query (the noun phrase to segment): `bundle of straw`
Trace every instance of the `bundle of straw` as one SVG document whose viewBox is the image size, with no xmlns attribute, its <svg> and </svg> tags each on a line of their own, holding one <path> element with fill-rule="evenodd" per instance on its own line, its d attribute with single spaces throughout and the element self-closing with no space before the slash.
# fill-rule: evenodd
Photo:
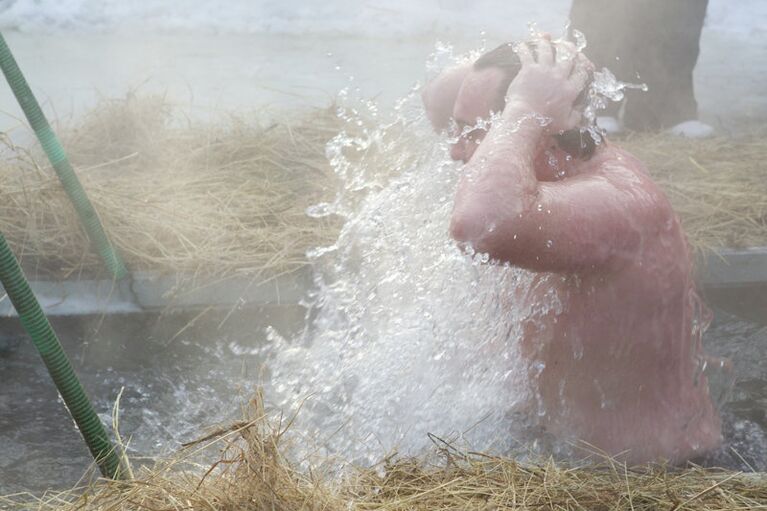
<svg viewBox="0 0 767 511">
<path fill-rule="evenodd" d="M 234 117 L 224 124 L 174 126 L 167 104 L 162 97 L 129 98 L 105 101 L 86 116 L 82 124 L 62 136 L 71 159 L 113 242 L 117 245 L 130 268 L 194 274 L 281 273 L 304 266 L 306 249 L 333 240 L 338 227 L 331 219 L 322 221 L 305 216 L 307 206 L 334 196 L 333 176 L 324 156 L 324 145 L 338 130 L 338 122 L 333 114 L 323 111 L 310 112 L 292 122 L 264 126 Z M 94 254 L 54 174 L 37 155 L 13 147 L 15 158 L 5 161 L 0 172 L 0 228 L 28 271 L 66 276 L 74 272 L 99 273 L 101 264 Z"/>
<path fill-rule="evenodd" d="M 735 139 L 723 137 L 696 140 L 669 136 L 665 134 L 635 134 L 617 142 L 643 161 L 655 180 L 667 194 L 681 219 L 690 242 L 695 249 L 738 248 L 753 246 L 767 246 L 767 140 L 763 134 L 754 133 Z"/>
<path fill-rule="evenodd" d="M 767 474 L 730 472 L 725 470 L 696 468 L 678 469 L 661 466 L 630 468 L 608 458 L 598 465 L 574 467 L 549 461 L 538 463 L 521 463 L 511 459 L 456 451 L 446 444 L 429 458 L 388 458 L 374 468 L 351 468 L 340 476 L 336 466 L 333 477 L 308 470 L 299 470 L 283 456 L 286 427 L 266 414 L 259 398 L 254 401 L 251 418 L 214 432 L 188 446 L 174 458 L 158 463 L 153 469 L 143 468 L 135 480 L 126 482 L 98 482 L 84 490 L 47 494 L 37 498 L 27 495 L 0 498 L 0 504 L 12 509 L 104 511 L 135 510 L 314 510 L 337 511 L 361 510 L 412 511 L 450 510 L 581 511 L 720 511 L 767 509 Z M 212 464 L 202 465 L 192 462 L 202 449 L 221 449 L 219 459 Z"/>
<path fill-rule="evenodd" d="M 332 109 L 316 111 L 266 126 L 234 117 L 223 123 L 180 125 L 163 97 L 129 97 L 119 100 L 105 100 L 72 129 L 63 131 L 64 143 L 107 230 L 132 269 L 197 275 L 276 274 L 292 271 L 306 265 L 305 250 L 333 242 L 339 229 L 338 219 L 317 220 L 304 215 L 308 205 L 333 198 L 338 184 L 325 157 L 325 143 L 342 128 Z M 638 156 L 669 196 L 695 249 L 767 245 L 767 142 L 758 134 L 737 139 L 719 138 L 694 140 L 658 135 L 632 135 L 616 141 Z M 100 274 L 102 265 L 93 252 L 54 174 L 38 155 L 13 147 L 13 156 L 0 165 L 0 227 L 28 271 L 65 277 L 73 273 Z M 392 170 L 381 168 L 382 176 Z"/>
</svg>

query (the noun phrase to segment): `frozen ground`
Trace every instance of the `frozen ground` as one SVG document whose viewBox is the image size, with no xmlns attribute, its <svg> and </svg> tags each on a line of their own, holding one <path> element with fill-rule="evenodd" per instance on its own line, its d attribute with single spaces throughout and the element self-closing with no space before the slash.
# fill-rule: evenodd
<svg viewBox="0 0 767 511">
<path fill-rule="evenodd" d="M 500 2 L 488 0 L 432 0 L 421 2 L 360 3 L 344 0 L 325 2 L 294 1 L 287 4 L 270 0 L 219 2 L 134 2 L 72 0 L 56 2 L 19 0 L 0 2 L 0 25 L 31 85 L 54 118 L 66 119 L 92 106 L 99 96 L 120 96 L 132 89 L 167 92 L 169 98 L 196 115 L 214 115 L 218 111 L 277 110 L 327 105 L 343 86 L 359 87 L 363 95 L 379 98 L 385 107 L 424 77 L 424 63 L 437 38 L 454 44 L 460 49 L 477 48 L 484 36 L 489 46 L 525 35 L 528 21 L 536 21 L 541 28 L 559 33 L 567 18 L 569 0 Z M 767 115 L 767 58 L 767 2 L 711 0 L 696 77 L 696 89 L 703 118 L 721 128 L 738 131 L 743 121 L 764 119 Z M 8 89 L 0 86 L 0 130 L 17 125 L 18 108 Z"/>
<path fill-rule="evenodd" d="M 165 0 L 145 0 L 141 2 L 127 2 L 120 0 L 0 0 L 0 28 L 13 28 L 28 32 L 77 31 L 112 31 L 239 33 L 325 34 L 388 37 L 410 36 L 441 32 L 484 30 L 499 37 L 520 32 L 531 19 L 545 28 L 556 28 L 566 19 L 571 0 L 422 0 L 415 2 L 404 0 L 375 1 L 337 0 L 318 2 L 311 0 L 230 0 L 226 1 L 198 0 L 171 1 Z M 767 4 L 760 0 L 709 0 L 709 27 L 735 35 L 747 36 L 767 30 Z"/>
</svg>

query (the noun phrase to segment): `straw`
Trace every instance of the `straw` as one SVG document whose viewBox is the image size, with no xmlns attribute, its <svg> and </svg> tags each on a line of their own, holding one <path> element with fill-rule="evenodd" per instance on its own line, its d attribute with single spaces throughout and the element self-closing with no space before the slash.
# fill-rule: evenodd
<svg viewBox="0 0 767 511">
<path fill-rule="evenodd" d="M 669 197 L 675 210 L 681 219 L 690 243 L 698 250 L 722 248 L 740 248 L 752 246 L 767 246 L 767 149 L 767 144 L 763 133 L 755 132 L 735 139 L 723 137 L 695 140 L 659 134 L 635 134 L 617 142 L 643 161 L 656 181 Z"/>
<path fill-rule="evenodd" d="M 324 111 L 311 112 L 294 121 L 265 126 L 233 118 L 224 124 L 172 127 L 169 111 L 162 98 L 128 98 L 124 100 L 106 100 L 85 118 L 82 124 L 64 133 L 64 139 L 78 172 L 106 227 L 132 270 L 214 275 L 244 273 L 282 273 L 304 266 L 306 249 L 332 240 L 339 226 L 332 219 L 318 220 L 305 216 L 305 207 L 332 196 L 336 185 L 324 156 L 324 144 L 336 133 L 338 124 L 334 116 Z M 35 155 L 14 148 L 14 156 L 0 167 L 0 228 L 28 270 L 63 277 L 76 273 L 97 274 L 100 270 L 70 206 L 50 170 Z"/>
<path fill-rule="evenodd" d="M 62 132 L 65 145 L 108 231 L 132 270 L 216 276 L 238 274 L 275 275 L 297 270 L 306 264 L 306 250 L 333 242 L 341 222 L 336 218 L 315 219 L 304 214 L 308 205 L 333 199 L 338 183 L 325 157 L 325 144 L 342 126 L 332 109 L 282 117 L 279 122 L 266 125 L 237 116 L 218 123 L 182 123 L 162 96 L 129 97 L 102 101 L 80 124 Z M 670 198 L 683 223 L 691 244 L 699 250 L 727 247 L 767 246 L 767 144 L 759 132 L 738 139 L 718 138 L 693 140 L 663 135 L 632 135 L 616 141 L 641 159 Z M 53 173 L 36 154 L 13 147 L 12 156 L 0 164 L 0 228 L 28 271 L 62 278 L 74 274 L 99 274 L 98 263 Z M 380 168 L 381 175 L 389 175 L 391 169 Z"/>
<path fill-rule="evenodd" d="M 159 462 L 152 468 L 143 467 L 133 481 L 122 483 L 100 481 L 87 488 L 37 497 L 22 495 L 0 498 L 0 504 L 12 509 L 105 511 L 110 510 L 314 510 L 337 511 L 362 510 L 466 510 L 489 511 L 501 510 L 622 511 L 658 510 L 675 511 L 726 511 L 767 509 L 767 475 L 696 467 L 682 469 L 658 465 L 630 467 L 605 457 L 600 463 L 580 466 L 546 460 L 524 463 L 507 458 L 459 451 L 443 444 L 432 455 L 412 458 L 389 456 L 372 468 L 347 467 L 345 471 L 336 466 L 329 469 L 299 470 L 284 456 L 287 424 L 265 411 L 262 398 L 257 394 L 246 419 L 217 430 L 192 443 L 173 457 Z M 201 452 L 220 451 L 215 462 L 206 464 L 195 463 Z"/>
</svg>

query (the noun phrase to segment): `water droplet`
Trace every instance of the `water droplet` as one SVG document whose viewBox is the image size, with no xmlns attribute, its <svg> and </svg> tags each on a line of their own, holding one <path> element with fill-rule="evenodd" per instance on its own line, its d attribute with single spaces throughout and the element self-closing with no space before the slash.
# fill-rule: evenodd
<svg viewBox="0 0 767 511">
<path fill-rule="evenodd" d="M 580 30 L 574 29 L 572 33 L 577 52 L 582 52 L 587 46 L 587 41 L 585 36 Z"/>
<path fill-rule="evenodd" d="M 316 217 L 341 213 L 340 234 L 332 245 L 314 248 L 308 252 L 315 283 L 304 302 L 310 309 L 306 329 L 283 344 L 269 342 L 261 356 L 268 357 L 275 406 L 289 411 L 305 395 L 316 393 L 296 420 L 299 433 L 314 432 L 313 438 L 333 436 L 327 448 L 348 458 L 376 461 L 380 454 L 380 445 L 370 446 L 351 438 L 374 438 L 409 449 L 420 449 L 427 431 L 471 431 L 471 440 L 479 446 L 491 446 L 501 428 L 507 428 L 507 413 L 526 396 L 527 363 L 517 353 L 521 319 L 530 313 L 529 307 L 510 296 L 509 289 L 531 287 L 531 275 L 506 263 L 492 265 L 489 253 L 476 254 L 471 245 L 457 245 L 447 234 L 452 202 L 463 167 L 450 161 L 424 117 L 418 92 L 395 103 L 394 110 L 378 108 L 357 95 L 350 86 L 336 103 L 344 130 L 326 144 L 327 159 L 340 184 L 337 196 L 306 210 Z M 452 65 L 454 55 L 439 54 L 439 64 Z M 486 221 L 486 232 L 499 232 L 500 225 Z M 491 411 L 492 417 L 472 429 L 477 417 L 485 417 Z M 526 124 L 550 122 L 531 115 Z M 489 130 L 490 122 L 477 121 L 479 129 Z M 349 434 L 331 436 L 342 426 Z M 534 409 L 526 420 L 537 420 Z M 453 52 L 447 46 L 434 52 Z M 509 122 L 503 129 L 518 129 Z"/>
<path fill-rule="evenodd" d="M 582 343 L 579 339 L 575 338 L 572 342 L 573 342 L 573 355 L 575 360 L 581 360 L 584 354 L 584 348 Z"/>
</svg>

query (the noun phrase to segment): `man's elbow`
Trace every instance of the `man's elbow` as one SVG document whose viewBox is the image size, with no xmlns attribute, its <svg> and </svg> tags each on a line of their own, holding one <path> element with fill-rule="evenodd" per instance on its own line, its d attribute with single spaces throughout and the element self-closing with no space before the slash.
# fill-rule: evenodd
<svg viewBox="0 0 767 511">
<path fill-rule="evenodd" d="M 472 68 L 472 63 L 464 63 L 444 70 L 436 77 L 425 85 L 421 94 L 427 117 L 431 122 L 435 130 L 439 132 L 448 128 L 452 114 L 454 105 L 464 79 Z"/>
<path fill-rule="evenodd" d="M 441 132 L 449 127 L 450 119 L 452 112 L 452 106 L 443 105 L 439 103 L 439 91 L 435 90 L 434 84 L 428 84 L 421 93 L 421 98 L 427 118 L 436 132 Z"/>
<path fill-rule="evenodd" d="M 457 242 L 461 243 L 466 242 L 466 233 L 467 231 L 466 226 L 462 219 L 454 215 L 451 219 L 449 229 L 449 233 L 451 237 Z"/>
<path fill-rule="evenodd" d="M 451 219 L 449 230 L 450 236 L 461 245 L 468 245 L 473 246 L 474 250 L 482 252 L 487 251 L 489 238 L 492 234 L 493 230 L 488 227 L 483 219 L 476 215 L 454 213 Z"/>
</svg>

